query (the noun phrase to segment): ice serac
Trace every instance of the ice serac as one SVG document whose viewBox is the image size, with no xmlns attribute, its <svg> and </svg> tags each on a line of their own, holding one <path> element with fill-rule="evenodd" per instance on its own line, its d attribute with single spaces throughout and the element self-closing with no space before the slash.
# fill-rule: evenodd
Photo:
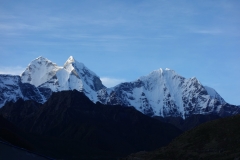
<svg viewBox="0 0 240 160">
<path fill-rule="evenodd" d="M 166 117 L 168 116 L 181 117 L 185 118 L 193 114 L 221 114 L 227 110 L 221 109 L 227 104 L 216 91 L 212 89 L 203 86 L 195 77 L 193 78 L 187 79 L 179 75 L 172 70 L 168 69 L 160 69 L 150 73 L 149 75 L 141 77 L 137 80 L 132 82 L 121 83 L 115 87 L 108 89 L 104 89 L 98 92 L 99 101 L 105 104 L 111 104 L 116 105 L 118 104 L 126 106 L 134 106 L 138 110 L 145 114 L 152 116 L 159 116 Z M 235 108 L 233 112 L 235 113 L 239 112 L 239 108 Z"/>
<path fill-rule="evenodd" d="M 92 100 L 94 102 L 98 101 L 97 100 L 97 91 L 101 89 L 106 88 L 102 83 L 100 79 L 95 73 L 90 70 L 82 63 L 78 62 L 77 62 L 71 55 L 66 62 L 63 67 L 59 68 L 56 72 L 52 77 L 52 78 L 47 81 L 39 86 L 39 88 L 49 88 L 54 92 L 56 92 L 66 90 L 73 90 L 75 89 L 81 92 L 84 92 L 86 96 Z"/>
<path fill-rule="evenodd" d="M 42 84 L 51 79 L 56 73 L 60 68 L 54 63 L 47 59 L 43 57 L 39 57 L 37 58 L 31 62 L 22 74 L 21 77 L 21 81 L 24 83 L 29 83 L 36 86 L 37 87 Z"/>
<path fill-rule="evenodd" d="M 28 83 L 23 83 L 21 82 L 21 78 L 20 76 L 4 75 L 0 75 L 0 108 L 6 103 L 11 101 L 15 102 L 19 99 L 28 100 L 33 100 L 39 103 L 44 103 L 50 96 L 50 90 L 46 88 L 39 89 L 33 85 L 32 85 Z"/>
</svg>

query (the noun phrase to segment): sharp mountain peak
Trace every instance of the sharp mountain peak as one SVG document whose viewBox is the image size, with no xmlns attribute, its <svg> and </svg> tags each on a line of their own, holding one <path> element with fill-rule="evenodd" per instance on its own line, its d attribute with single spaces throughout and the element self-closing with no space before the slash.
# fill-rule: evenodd
<svg viewBox="0 0 240 160">
<path fill-rule="evenodd" d="M 187 79 L 179 75 L 173 70 L 168 68 L 164 69 L 161 68 L 152 72 L 146 76 L 141 77 L 135 81 L 122 83 L 112 88 L 106 88 L 102 83 L 99 77 L 82 63 L 75 60 L 73 56 L 70 56 L 65 63 L 63 67 L 60 67 L 46 58 L 41 56 L 31 62 L 21 76 L 21 83 L 29 83 L 41 90 L 49 89 L 53 92 L 57 92 L 67 90 L 75 90 L 82 92 L 91 100 L 95 103 L 98 101 L 105 104 L 129 106 L 133 106 L 138 110 L 145 114 L 152 116 L 161 116 L 165 117 L 170 116 L 181 117 L 185 118 L 194 114 L 215 114 L 225 116 L 223 115 L 235 114 L 239 112 L 237 107 L 228 108 L 227 104 L 219 94 L 214 89 L 202 85 L 195 77 Z M 22 90 L 16 91 L 15 89 L 20 83 L 17 82 L 9 88 L 9 95 L 0 95 L 2 98 L 1 104 L 4 104 L 8 101 L 12 100 L 16 101 L 19 97 L 17 93 Z M 3 76 L 0 88 L 1 94 L 9 86 L 5 78 Z"/>
</svg>

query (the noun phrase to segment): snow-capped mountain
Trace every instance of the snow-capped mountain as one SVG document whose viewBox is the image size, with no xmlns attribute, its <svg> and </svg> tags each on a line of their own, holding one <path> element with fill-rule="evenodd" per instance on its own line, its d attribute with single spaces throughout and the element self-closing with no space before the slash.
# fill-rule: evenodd
<svg viewBox="0 0 240 160">
<path fill-rule="evenodd" d="M 32 61 L 25 70 L 22 74 L 21 77 L 21 81 L 24 83 L 29 83 L 37 87 L 44 83 L 48 81 L 54 76 L 56 75 L 56 72 L 62 67 L 59 67 L 54 63 L 47 59 L 43 57 L 38 57 L 38 58 Z"/>
<path fill-rule="evenodd" d="M 138 80 L 131 82 L 122 83 L 112 88 L 103 89 L 98 92 L 98 97 L 100 101 L 105 104 L 110 104 L 114 105 L 119 104 L 126 106 L 134 106 L 138 110 L 145 114 L 152 116 L 160 116 L 164 117 L 171 116 L 181 117 L 185 118 L 193 114 L 219 114 L 223 105 L 226 105 L 226 103 L 222 97 L 213 89 L 209 87 L 203 85 L 195 78 L 187 79 L 179 75 L 172 70 L 168 69 L 160 69 L 150 73 L 149 75 L 141 77 Z M 234 111 L 237 109 L 236 107 Z"/>
<path fill-rule="evenodd" d="M 39 103 L 43 103 L 49 98 L 51 94 L 51 90 L 46 88 L 42 88 L 40 89 L 28 83 L 23 83 L 21 82 L 21 78 L 20 76 L 4 75 L 0 75 L 0 109 L 6 102 L 11 101 L 15 102 L 20 98 L 22 98 L 24 100 L 33 100 Z"/>
<path fill-rule="evenodd" d="M 96 91 L 105 88 L 100 79 L 95 73 L 90 70 L 82 63 L 77 62 L 71 55 L 62 68 L 58 66 L 54 63 L 45 58 L 40 57 L 31 62 L 24 72 L 23 72 L 21 76 L 22 82 L 29 83 L 34 85 L 39 88 L 50 88 L 54 92 L 66 90 L 73 90 L 75 89 L 79 91 L 84 92 L 86 96 L 90 99 L 95 102 L 97 101 L 97 95 Z"/>
<path fill-rule="evenodd" d="M 99 77 L 82 63 L 77 62 L 71 55 L 62 67 L 45 58 L 40 57 L 32 61 L 20 77 L 18 76 L 0 75 L 0 107 L 4 105 L 7 101 L 15 101 L 19 98 L 26 100 L 30 99 L 38 102 L 43 103 L 49 98 L 52 92 L 57 92 L 65 90 L 76 90 L 84 93 L 91 101 L 95 102 L 99 101 L 104 104 L 132 106 L 143 113 L 152 116 L 160 116 L 164 117 L 169 116 L 181 117 L 185 118 L 193 114 L 207 114 L 228 115 L 240 113 L 239 107 L 227 104 L 221 96 L 213 89 L 203 85 L 195 78 L 187 79 L 179 75 L 172 70 L 168 69 L 161 69 L 153 71 L 149 75 L 141 77 L 135 81 L 122 83 L 112 88 L 106 88 L 102 83 Z"/>
</svg>

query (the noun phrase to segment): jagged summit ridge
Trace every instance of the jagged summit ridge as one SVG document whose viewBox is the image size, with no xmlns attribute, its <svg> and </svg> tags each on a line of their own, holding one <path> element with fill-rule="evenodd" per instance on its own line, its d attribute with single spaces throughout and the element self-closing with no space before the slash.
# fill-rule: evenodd
<svg viewBox="0 0 240 160">
<path fill-rule="evenodd" d="M 54 92 L 66 90 L 72 90 L 76 89 L 77 90 L 85 93 L 89 98 L 95 102 L 97 101 L 97 96 L 96 91 L 106 87 L 102 83 L 99 77 L 82 63 L 75 60 L 71 55 L 65 63 L 63 67 L 59 66 L 58 65 L 43 57 L 39 57 L 31 62 L 21 76 L 22 83 L 29 83 L 37 87 L 42 88 L 50 88 Z"/>
<path fill-rule="evenodd" d="M 99 76 L 97 76 L 94 72 L 87 68 L 84 64 L 79 62 L 75 60 L 73 56 L 70 56 L 66 62 L 65 63 L 63 67 L 64 68 L 70 72 L 74 70 L 75 70 L 81 74 L 87 73 L 89 76 L 90 74 L 99 78 Z"/>
<path fill-rule="evenodd" d="M 4 105 L 7 101 L 15 101 L 20 98 L 26 100 L 31 99 L 41 103 L 44 103 L 51 94 L 49 91 L 49 89 L 54 92 L 66 90 L 73 90 L 75 89 L 81 92 L 84 92 L 86 96 L 94 102 L 98 101 L 97 96 L 97 91 L 106 88 L 102 83 L 99 77 L 95 73 L 90 70 L 82 63 L 77 62 L 71 55 L 66 62 L 63 67 L 61 67 L 47 59 L 43 57 L 39 57 L 33 60 L 28 66 L 22 74 L 21 77 L 17 76 L 8 76 L 7 78 L 1 75 L 2 80 L 0 86 L 1 93 L 0 98 L 1 103 L 0 107 Z M 36 88 L 42 91 L 46 91 L 43 96 L 42 93 L 38 92 L 38 98 L 31 97 L 27 97 L 22 94 L 21 85 L 24 84 L 28 84 L 33 85 L 32 88 Z M 15 82 L 10 84 L 9 82 Z"/>
<path fill-rule="evenodd" d="M 105 104 L 120 104 L 126 106 L 134 106 L 138 110 L 148 115 L 153 116 L 160 116 L 164 117 L 169 116 L 179 116 L 184 118 L 193 114 L 203 114 L 218 113 L 222 105 L 226 103 L 220 95 L 214 90 L 208 89 L 208 91 L 206 89 L 195 77 L 187 79 L 179 75 L 174 71 L 170 69 L 161 69 L 151 72 L 149 75 L 141 77 L 135 81 L 122 83 L 110 89 L 106 89 L 100 92 L 99 92 L 98 96 L 100 101 Z M 207 93 L 211 90 L 211 94 Z"/>
<path fill-rule="evenodd" d="M 75 61 L 75 60 L 73 56 L 70 56 L 66 62 L 65 62 L 64 66 L 68 64 L 76 62 Z"/>
<path fill-rule="evenodd" d="M 24 83 L 29 83 L 36 86 L 37 87 L 42 84 L 51 79 L 56 73 L 60 68 L 54 63 L 47 59 L 43 57 L 39 57 L 37 58 L 31 62 L 25 70 L 21 75 L 21 81 Z"/>
<path fill-rule="evenodd" d="M 239 107 L 233 105 L 229 107 L 222 97 L 212 88 L 202 85 L 195 77 L 187 79 L 177 74 L 175 71 L 168 68 L 164 69 L 161 68 L 152 72 L 146 76 L 143 76 L 134 81 L 122 83 L 112 88 L 106 88 L 102 83 L 99 77 L 82 63 L 78 62 L 71 55 L 64 64 L 63 66 L 60 66 L 43 57 L 39 57 L 31 62 L 19 78 L 9 76 L 7 78 L 1 75 L 2 79 L 0 83 L 0 90 L 2 91 L 0 97 L 0 107 L 8 101 L 15 101 L 20 98 L 34 100 L 38 102 L 43 103 L 49 98 L 52 92 L 57 92 L 67 90 L 76 90 L 84 93 L 94 103 L 98 101 L 104 104 L 130 106 L 132 106 L 143 113 L 152 116 L 160 116 L 165 117 L 170 116 L 181 117 L 185 118 L 194 114 L 207 114 L 228 115 L 240 113 Z M 27 86 L 21 88 L 33 88 L 35 97 L 28 93 L 24 90 L 27 94 L 22 94 L 23 89 L 17 87 L 23 85 L 28 84 Z M 7 95 L 4 91 L 8 88 Z M 7 84 L 11 81 L 15 83 Z"/>
</svg>

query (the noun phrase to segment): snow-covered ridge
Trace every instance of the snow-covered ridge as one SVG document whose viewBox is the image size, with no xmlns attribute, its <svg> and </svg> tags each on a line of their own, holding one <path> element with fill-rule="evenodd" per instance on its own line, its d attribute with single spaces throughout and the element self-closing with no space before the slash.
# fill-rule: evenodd
<svg viewBox="0 0 240 160">
<path fill-rule="evenodd" d="M 222 103 L 226 103 L 224 99 L 212 88 L 207 86 L 204 86 L 204 87 L 209 95 L 213 98 L 219 99 L 218 100 Z"/>
<path fill-rule="evenodd" d="M 23 83 L 21 82 L 21 78 L 20 76 L 4 75 L 0 75 L 0 108 L 7 102 L 11 101 L 15 102 L 20 98 L 22 98 L 24 100 L 33 100 L 39 103 L 43 103 L 50 97 L 51 93 L 51 91 L 50 90 L 46 88 L 44 89 L 40 89 L 28 83 Z"/>
<path fill-rule="evenodd" d="M 77 90 L 85 93 L 89 98 L 95 102 L 97 101 L 96 91 L 106 87 L 102 83 L 99 77 L 82 63 L 78 63 L 71 55 L 65 63 L 63 67 L 56 64 L 45 58 L 39 57 L 31 62 L 23 73 L 22 72 L 21 78 L 23 83 L 29 83 L 37 87 L 44 88 L 50 88 L 54 92 L 66 90 L 72 90 L 76 89 Z"/>
<path fill-rule="evenodd" d="M 29 83 L 37 87 L 42 84 L 46 82 L 52 78 L 61 67 L 59 67 L 54 63 L 47 59 L 43 57 L 39 57 L 37 58 L 31 62 L 25 70 L 21 75 L 21 79 L 23 83 Z"/>
<path fill-rule="evenodd" d="M 105 104 L 120 104 L 126 106 L 134 106 L 138 110 L 145 114 L 152 116 L 160 116 L 164 117 L 169 116 L 179 116 L 184 118 L 192 114 L 205 114 L 216 113 L 220 111 L 221 106 L 226 103 L 223 99 L 215 90 L 208 88 L 206 89 L 195 77 L 187 79 L 179 75 L 174 71 L 170 69 L 161 69 L 151 72 L 149 75 L 140 77 L 137 81 L 129 82 L 122 83 L 110 89 L 101 90 L 98 95 L 100 101 Z"/>
<path fill-rule="evenodd" d="M 87 68 L 84 64 L 76 61 L 71 55 L 64 64 L 63 66 L 60 66 L 43 57 L 39 57 L 31 62 L 21 76 L 0 75 L 0 107 L 8 101 L 15 101 L 20 98 L 27 100 L 34 100 L 40 103 L 44 103 L 48 99 L 52 92 L 56 92 L 66 90 L 77 90 L 84 93 L 91 100 L 95 103 L 98 101 L 105 104 L 129 106 L 133 106 L 138 110 L 145 114 L 152 116 L 160 116 L 164 117 L 169 116 L 179 116 L 184 118 L 193 114 L 209 114 L 228 115 L 240 113 L 239 107 L 235 107 L 230 108 L 224 100 L 214 89 L 202 85 L 195 77 L 187 79 L 177 74 L 174 70 L 161 68 L 152 72 L 146 76 L 141 77 L 135 81 L 122 83 L 110 88 L 106 88 L 102 83 L 100 79 L 94 72 Z"/>
</svg>

